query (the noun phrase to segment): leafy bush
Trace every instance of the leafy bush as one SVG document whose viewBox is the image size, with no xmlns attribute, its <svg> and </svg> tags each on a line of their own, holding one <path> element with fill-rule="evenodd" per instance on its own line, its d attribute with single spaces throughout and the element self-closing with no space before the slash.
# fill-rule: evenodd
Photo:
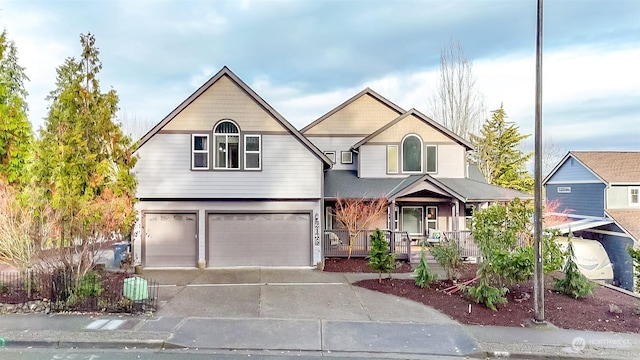
<svg viewBox="0 0 640 360">
<path fill-rule="evenodd" d="M 474 300 L 477 303 L 482 303 L 488 308 L 492 310 L 497 311 L 496 305 L 501 304 L 506 304 L 507 300 L 505 296 L 508 291 L 508 289 L 504 287 L 500 287 L 500 288 L 490 285 L 486 278 L 481 278 L 479 282 L 478 286 L 472 287 L 468 287 L 467 290 L 469 294 Z"/>
<path fill-rule="evenodd" d="M 83 277 L 80 283 L 78 290 L 78 295 L 81 297 L 98 296 L 102 294 L 104 290 L 101 284 L 101 277 L 98 273 L 94 271 L 90 271 Z"/>
<path fill-rule="evenodd" d="M 460 269 L 463 264 L 460 251 L 457 245 L 454 241 L 442 241 L 431 248 L 431 252 L 437 262 L 442 266 L 445 271 L 447 279 L 451 280 L 460 278 Z"/>
<path fill-rule="evenodd" d="M 379 273 L 379 282 L 382 282 L 382 272 L 388 273 L 390 277 L 391 271 L 395 269 L 395 253 L 391 253 L 389 250 L 389 244 L 385 237 L 384 233 L 378 228 L 370 235 L 371 247 L 369 254 L 369 265 L 371 269 Z"/>
<path fill-rule="evenodd" d="M 585 277 L 578 269 L 574 259 L 575 254 L 571 240 L 569 237 L 567 256 L 567 260 L 563 270 L 565 277 L 561 279 L 554 277 L 554 288 L 558 291 L 568 296 L 574 297 L 576 299 L 585 297 L 591 294 L 595 284 Z"/>
<path fill-rule="evenodd" d="M 1 281 L 0 282 L 0 294 L 3 294 L 8 292 L 9 290 L 9 284 L 5 282 Z"/>
<path fill-rule="evenodd" d="M 422 288 L 429 287 L 430 283 L 437 279 L 437 275 L 431 273 L 428 265 L 426 259 L 424 246 L 422 246 L 421 253 L 421 258 L 418 267 L 414 271 L 415 277 L 415 281 L 416 285 Z"/>
</svg>

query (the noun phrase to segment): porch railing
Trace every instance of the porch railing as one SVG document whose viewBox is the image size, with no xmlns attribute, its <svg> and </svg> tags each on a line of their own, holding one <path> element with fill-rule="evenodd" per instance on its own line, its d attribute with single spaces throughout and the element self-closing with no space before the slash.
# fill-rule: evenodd
<svg viewBox="0 0 640 360">
<path fill-rule="evenodd" d="M 445 241 L 453 241 L 457 244 L 460 254 L 462 258 L 475 257 L 480 257 L 480 252 L 478 248 L 473 239 L 471 231 L 464 230 L 462 231 L 443 231 L 442 235 Z"/>
<path fill-rule="evenodd" d="M 325 257 L 347 257 L 349 246 L 349 232 L 345 229 L 336 229 L 332 230 L 324 230 L 323 247 Z M 387 230 L 383 230 L 390 247 L 390 252 L 396 252 L 396 259 L 410 259 L 410 254 L 411 248 L 410 243 L 410 239 L 407 232 L 395 231 L 394 241 L 391 241 L 391 231 Z M 375 230 L 362 230 L 354 240 L 351 257 L 367 257 L 371 248 L 370 236 Z"/>
<path fill-rule="evenodd" d="M 455 242 L 460 250 L 461 256 L 462 258 L 475 257 L 480 257 L 481 255 L 479 249 L 477 245 L 474 241 L 471 231 L 467 230 L 460 231 L 443 231 L 442 233 L 444 240 L 449 241 L 455 241 Z M 523 247 L 528 245 L 528 241 L 526 237 L 520 236 L 517 243 L 519 247 Z"/>
</svg>

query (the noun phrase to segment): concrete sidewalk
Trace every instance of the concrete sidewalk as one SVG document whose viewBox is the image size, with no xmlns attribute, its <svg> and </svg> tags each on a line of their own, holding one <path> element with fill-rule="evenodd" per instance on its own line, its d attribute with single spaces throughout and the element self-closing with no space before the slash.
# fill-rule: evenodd
<svg viewBox="0 0 640 360">
<path fill-rule="evenodd" d="M 373 354 L 390 357 L 419 358 L 424 355 L 461 356 L 483 358 L 509 355 L 516 358 L 557 357 L 619 359 L 635 358 L 640 351 L 640 335 L 563 330 L 551 327 L 539 328 L 511 328 L 462 325 L 430 307 L 401 298 L 368 290 L 351 285 L 354 281 L 378 276 L 374 274 L 349 274 L 329 273 L 306 269 L 270 269 L 253 268 L 245 269 L 147 271 L 144 275 L 163 284 L 159 291 L 160 308 L 154 316 L 24 315 L 0 315 L 0 346 L 17 347 L 33 346 L 99 348 L 170 348 L 223 350 L 311 352 L 329 356 L 339 354 Z M 411 274 L 399 274 L 395 277 L 407 277 Z"/>
</svg>

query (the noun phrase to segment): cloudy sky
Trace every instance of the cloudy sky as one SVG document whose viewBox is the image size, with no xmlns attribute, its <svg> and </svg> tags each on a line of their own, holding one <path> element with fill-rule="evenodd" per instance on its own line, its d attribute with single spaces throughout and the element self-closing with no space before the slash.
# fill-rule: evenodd
<svg viewBox="0 0 640 360">
<path fill-rule="evenodd" d="M 458 41 L 473 64 L 477 82 L 490 111 L 503 104 L 511 120 L 518 124 L 522 133 L 534 133 L 536 0 L 434 1 L 250 1 L 144 1 L 0 0 L 0 23 L 18 48 L 21 65 L 27 68 L 31 122 L 36 130 L 44 124 L 48 104 L 44 97 L 54 88 L 57 67 L 68 57 L 80 55 L 79 33 L 95 33 L 103 66 L 100 78 L 103 91 L 113 87 L 119 94 L 122 119 L 152 127 L 225 64 L 296 127 L 302 127 L 368 86 L 407 110 L 414 107 L 430 116 L 429 99 L 435 91 L 440 50 L 452 40 Z M 640 0 L 546 0 L 544 19 L 543 137 L 550 137 L 564 150 L 640 150 Z"/>
</svg>

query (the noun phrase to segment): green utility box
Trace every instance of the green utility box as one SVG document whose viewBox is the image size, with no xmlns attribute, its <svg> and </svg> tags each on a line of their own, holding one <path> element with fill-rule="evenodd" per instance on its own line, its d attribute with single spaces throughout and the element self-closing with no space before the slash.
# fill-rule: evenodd
<svg viewBox="0 0 640 360">
<path fill-rule="evenodd" d="M 134 276 L 124 280 L 123 293 L 125 297 L 133 301 L 140 301 L 148 299 L 148 285 L 147 280 L 140 277 Z"/>
</svg>

